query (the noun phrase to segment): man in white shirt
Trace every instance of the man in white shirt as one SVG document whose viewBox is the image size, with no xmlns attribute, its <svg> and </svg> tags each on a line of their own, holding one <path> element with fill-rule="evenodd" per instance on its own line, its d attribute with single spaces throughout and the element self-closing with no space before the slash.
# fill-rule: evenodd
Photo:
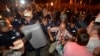
<svg viewBox="0 0 100 56">
<path fill-rule="evenodd" d="M 53 53 L 57 47 L 58 46 L 60 45 L 62 40 L 65 39 L 71 39 L 72 37 L 72 35 L 67 31 L 65 27 L 66 27 L 64 23 L 61 23 L 59 27 L 55 27 L 51 28 L 48 29 L 48 33 L 51 41 L 54 41 L 55 39 L 55 42 L 51 44 L 49 49 L 49 53 Z M 56 34 L 55 38 L 53 37 L 52 36 L 51 32 L 55 32 Z M 62 51 L 60 54 L 62 55 Z M 59 51 L 58 50 L 58 52 L 59 52 Z"/>
</svg>

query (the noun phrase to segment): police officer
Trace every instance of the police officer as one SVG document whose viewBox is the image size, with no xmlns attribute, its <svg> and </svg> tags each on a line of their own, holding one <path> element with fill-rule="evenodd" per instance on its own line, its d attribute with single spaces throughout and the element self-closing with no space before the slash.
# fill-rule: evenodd
<svg viewBox="0 0 100 56">
<path fill-rule="evenodd" d="M 67 24 L 66 29 L 67 27 L 67 29 L 70 33 L 71 35 L 72 33 L 73 37 L 76 37 L 76 35 L 78 27 L 77 28 L 75 20 L 71 20 L 71 22 Z"/>
<path fill-rule="evenodd" d="M 52 24 L 50 22 L 49 24 L 46 17 L 44 17 L 43 19 L 42 17 L 41 26 L 44 32 L 47 37 L 47 39 L 49 39 L 48 30 L 48 29 L 52 27 Z"/>
<path fill-rule="evenodd" d="M 22 39 L 20 37 L 20 33 L 18 33 L 18 32 L 14 30 L 10 30 L 9 27 L 4 19 L 0 19 L 0 53 L 2 53 L 2 56 L 10 56 L 14 55 L 17 56 L 13 53 L 16 53 L 20 55 L 16 55 L 18 56 L 21 56 L 22 54 L 23 53 L 19 51 L 23 46 L 24 48 L 24 45 Z M 11 54 L 9 54 L 10 52 L 14 52 Z M 15 52 L 15 50 L 16 50 L 16 51 Z M 19 54 L 19 53 L 20 53 L 21 54 Z"/>
<path fill-rule="evenodd" d="M 18 19 L 14 17 L 15 16 L 10 13 L 8 13 L 5 15 L 5 19 L 10 23 L 8 24 L 11 24 L 14 29 L 18 30 L 20 26 L 22 23 L 22 19 Z"/>
</svg>

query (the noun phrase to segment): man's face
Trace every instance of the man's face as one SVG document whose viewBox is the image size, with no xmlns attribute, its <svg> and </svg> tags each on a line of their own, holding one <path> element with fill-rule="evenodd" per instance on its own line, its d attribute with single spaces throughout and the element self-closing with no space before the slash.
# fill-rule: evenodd
<svg viewBox="0 0 100 56">
<path fill-rule="evenodd" d="M 65 29 L 65 26 L 66 25 L 62 24 L 60 26 L 60 30 L 62 33 Z"/>
</svg>

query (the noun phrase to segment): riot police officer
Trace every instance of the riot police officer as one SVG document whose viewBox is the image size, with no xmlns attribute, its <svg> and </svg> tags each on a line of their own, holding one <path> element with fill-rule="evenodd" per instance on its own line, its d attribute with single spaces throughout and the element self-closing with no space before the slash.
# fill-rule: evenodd
<svg viewBox="0 0 100 56">
<path fill-rule="evenodd" d="M 0 53 L 2 53 L 2 56 L 14 56 L 12 55 L 17 56 L 21 56 L 22 54 L 22 52 L 18 51 L 22 49 L 22 47 L 24 47 L 23 41 L 22 40 L 20 36 L 20 32 L 19 34 L 16 30 L 10 30 L 8 25 L 4 19 L 0 19 Z M 18 54 L 20 55 L 15 55 Z M 12 53 L 12 54 L 11 55 L 11 53 Z"/>
</svg>

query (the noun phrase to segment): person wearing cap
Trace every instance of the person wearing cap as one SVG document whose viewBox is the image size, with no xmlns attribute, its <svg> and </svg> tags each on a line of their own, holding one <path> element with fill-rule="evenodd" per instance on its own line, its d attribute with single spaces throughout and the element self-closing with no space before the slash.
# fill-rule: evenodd
<svg viewBox="0 0 100 56">
<path fill-rule="evenodd" d="M 27 25 L 34 24 L 35 22 L 35 20 L 33 18 L 32 11 L 26 10 L 24 12 L 24 20 L 22 24 Z"/>
<path fill-rule="evenodd" d="M 24 48 L 24 44 L 23 41 L 19 35 L 20 35 L 18 32 L 16 33 L 9 29 L 8 25 L 4 19 L 0 19 L 0 53 L 2 53 L 2 56 L 9 56 L 10 55 L 11 56 L 17 54 L 19 54 L 16 56 L 21 56 L 24 51 L 23 46 Z M 9 53 L 14 52 L 11 54 Z M 23 52 L 22 50 L 23 48 Z"/>
<path fill-rule="evenodd" d="M 40 56 L 40 48 L 35 49 L 31 44 L 28 39 L 26 42 L 25 40 L 25 55 L 28 56 L 34 56 L 34 50 L 36 54 L 36 56 Z M 33 15 L 31 10 L 25 10 L 24 13 L 24 20 L 22 24 L 23 26 L 28 25 L 34 24 L 36 22 L 33 18 Z"/>
</svg>

